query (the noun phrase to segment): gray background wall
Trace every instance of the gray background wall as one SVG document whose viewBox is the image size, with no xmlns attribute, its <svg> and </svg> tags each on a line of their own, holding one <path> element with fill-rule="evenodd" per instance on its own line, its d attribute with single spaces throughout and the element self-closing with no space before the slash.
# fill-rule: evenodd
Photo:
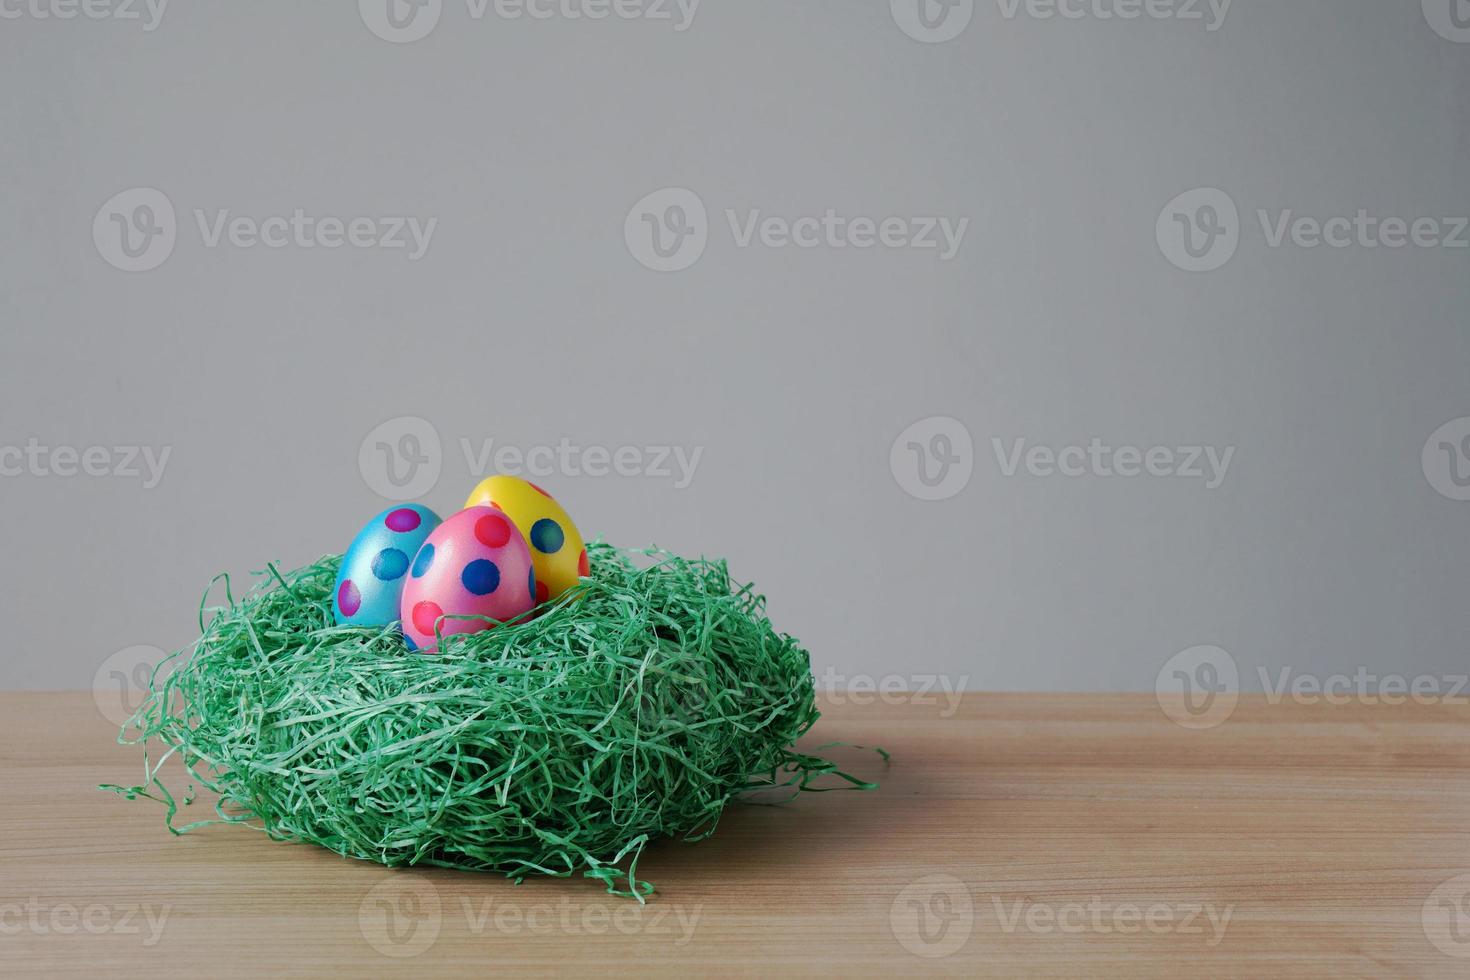
<svg viewBox="0 0 1470 980">
<path fill-rule="evenodd" d="M 1204 643 L 1230 650 L 1249 689 L 1268 671 L 1463 674 L 1470 631 L 1470 516 L 1437 443 L 1457 445 L 1470 417 L 1470 248 L 1271 245 L 1257 213 L 1416 219 L 1470 214 L 1470 30 L 1455 30 L 1447 0 L 1235 0 L 1221 24 L 1176 17 L 1049 19 L 981 0 L 962 34 L 941 44 L 908 37 L 901 0 L 704 0 L 686 31 L 659 19 L 510 19 L 445 0 L 433 31 L 409 44 L 379 38 L 353 3 L 169 3 L 160 21 L 37 17 L 0 18 L 0 416 L 1 476 L 0 688 L 86 687 L 115 650 L 187 644 L 207 580 L 340 550 L 386 499 L 374 428 L 391 446 L 425 419 L 423 503 L 453 511 L 475 481 L 462 444 L 680 447 L 703 452 L 687 488 L 660 474 L 540 477 L 591 536 L 727 556 L 831 679 L 941 674 L 979 689 L 1149 689 L 1174 653 Z M 969 218 L 960 250 L 946 261 L 933 249 L 740 246 L 724 214 L 823 215 Z M 194 213 L 438 219 L 428 250 L 209 246 Z M 991 440 L 1062 448 L 1096 438 L 1113 445 L 1236 448 L 1218 489 L 1189 477 L 1005 474 Z M 649 270 L 640 198 L 668 187 L 690 189 L 706 209 L 707 248 L 683 271 Z M 112 215 L 135 218 L 137 188 L 156 188 L 176 211 L 173 251 L 151 271 L 126 272 Z M 1184 272 L 1173 213 L 1204 220 L 1196 187 L 1222 190 L 1239 211 L 1205 261 L 1230 259 L 1212 272 Z M 908 446 L 953 433 L 942 499 L 929 501 Z M 124 445 L 170 449 L 159 484 L 115 472 Z M 20 459 L 30 439 L 36 447 L 108 448 L 72 477 L 65 451 Z M 668 195 L 642 209 L 664 219 Z"/>
</svg>

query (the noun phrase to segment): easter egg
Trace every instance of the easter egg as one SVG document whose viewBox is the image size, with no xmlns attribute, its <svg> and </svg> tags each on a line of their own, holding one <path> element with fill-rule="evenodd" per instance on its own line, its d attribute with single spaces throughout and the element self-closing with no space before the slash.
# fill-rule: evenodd
<svg viewBox="0 0 1470 980">
<path fill-rule="evenodd" d="M 501 621 L 512 620 L 535 607 L 536 584 L 530 549 L 521 533 L 505 513 L 490 507 L 470 507 L 448 518 L 429 535 L 413 558 L 400 608 L 404 635 L 416 649 L 432 652 L 436 644 L 435 625 L 441 616 L 486 616 Z M 438 627 L 443 636 L 481 631 L 496 624 L 482 620 L 445 619 Z"/>
<path fill-rule="evenodd" d="M 529 544 L 536 575 L 538 603 L 554 599 L 577 584 L 579 577 L 589 574 L 588 560 L 581 535 L 563 508 L 548 494 L 533 483 L 514 476 L 495 475 L 476 485 L 465 506 L 491 506 L 503 511 L 514 523 Z"/>
<path fill-rule="evenodd" d="M 337 624 L 370 627 L 385 626 L 398 620 L 401 600 L 411 561 L 425 541 L 441 523 L 440 518 L 428 508 L 410 504 L 393 507 L 377 515 L 356 536 L 344 555 L 333 592 L 333 614 Z"/>
</svg>

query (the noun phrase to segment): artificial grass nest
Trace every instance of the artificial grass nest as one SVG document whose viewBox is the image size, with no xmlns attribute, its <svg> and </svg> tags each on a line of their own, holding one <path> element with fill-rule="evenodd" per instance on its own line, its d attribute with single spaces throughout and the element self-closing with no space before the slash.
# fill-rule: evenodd
<svg viewBox="0 0 1470 980">
<path fill-rule="evenodd" d="M 711 835 L 727 802 L 761 788 L 810 789 L 816 777 L 833 773 L 859 789 L 872 786 L 791 747 L 818 719 L 809 656 L 791 637 L 775 632 L 751 586 L 732 583 L 724 561 L 688 560 L 657 550 L 626 552 L 596 541 L 589 546 L 591 575 L 531 620 L 441 639 L 438 654 L 411 653 L 395 626 L 380 630 L 334 626 L 330 595 L 341 558 L 333 555 L 284 576 L 274 569 L 238 603 L 223 575 L 227 606 L 201 609 L 201 639 L 156 669 L 149 694 L 118 740 L 165 747 L 141 786 L 104 788 L 165 803 L 169 829 L 178 834 L 216 820 L 173 826 L 180 803 L 158 775 L 169 756 L 178 753 L 199 784 L 218 794 L 218 820 L 255 826 L 276 839 L 314 842 L 344 855 L 391 865 L 427 865 L 502 872 L 517 881 L 532 873 L 600 879 L 612 893 L 642 898 L 653 886 L 636 878 L 637 858 L 651 838 L 676 835 L 693 842 Z"/>
</svg>

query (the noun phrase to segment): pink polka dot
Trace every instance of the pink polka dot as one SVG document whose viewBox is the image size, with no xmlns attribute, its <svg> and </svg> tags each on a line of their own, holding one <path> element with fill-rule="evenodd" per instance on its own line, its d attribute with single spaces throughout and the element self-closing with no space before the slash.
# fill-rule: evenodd
<svg viewBox="0 0 1470 980">
<path fill-rule="evenodd" d="M 546 602 L 549 598 L 549 589 L 546 583 L 538 580 L 535 584 L 536 590 L 536 601 L 539 603 Z"/>
<path fill-rule="evenodd" d="M 580 577 L 586 577 L 590 575 L 590 565 L 588 555 L 585 549 L 579 554 L 578 565 L 578 573 Z"/>
<path fill-rule="evenodd" d="M 509 523 L 504 517 L 497 514 L 483 516 L 475 522 L 475 536 L 483 544 L 491 548 L 500 548 L 506 545 L 511 537 L 511 528 Z"/>
<path fill-rule="evenodd" d="M 411 531 L 419 527 L 421 523 L 421 516 L 413 510 L 408 508 L 400 508 L 389 513 L 385 519 L 385 524 L 390 530 L 401 533 Z"/>
<path fill-rule="evenodd" d="M 428 637 L 433 637 L 436 621 L 445 614 L 438 604 L 431 601 L 423 601 L 416 604 L 412 612 L 412 619 L 413 625 L 418 632 Z"/>
<path fill-rule="evenodd" d="M 338 607 L 343 614 L 348 617 L 356 615 L 361 606 L 361 597 L 359 591 L 353 582 L 349 579 L 343 581 L 339 588 L 337 597 Z"/>
</svg>

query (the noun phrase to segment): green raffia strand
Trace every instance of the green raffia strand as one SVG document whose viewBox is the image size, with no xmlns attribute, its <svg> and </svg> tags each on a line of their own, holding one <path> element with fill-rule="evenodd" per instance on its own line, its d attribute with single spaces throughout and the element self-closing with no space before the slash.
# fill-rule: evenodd
<svg viewBox="0 0 1470 980">
<path fill-rule="evenodd" d="M 145 747 L 145 784 L 102 788 L 163 803 L 174 834 L 216 822 L 248 823 L 276 839 L 313 842 L 344 855 L 392 866 L 423 865 L 502 872 L 517 881 L 532 873 L 599 879 L 611 893 L 641 899 L 654 888 L 636 877 L 637 856 L 659 835 L 698 841 L 712 834 L 726 804 L 759 789 L 820 790 L 813 781 L 830 774 L 861 790 L 875 787 L 791 746 L 818 719 L 808 653 L 766 619 L 764 598 L 731 580 L 723 560 L 688 560 L 654 549 L 629 553 L 596 541 L 589 546 L 591 576 L 536 619 L 442 639 L 436 656 L 410 652 L 397 630 L 334 626 L 330 599 L 341 557 L 331 556 L 284 576 L 273 567 L 251 594 L 236 602 L 223 575 L 226 606 L 200 609 L 201 639 L 155 669 L 150 694 L 118 738 Z M 219 795 L 217 818 L 173 826 L 181 801 L 159 779 L 163 764 L 177 752 L 199 784 Z M 148 757 L 153 739 L 164 749 L 155 762 Z"/>
</svg>

